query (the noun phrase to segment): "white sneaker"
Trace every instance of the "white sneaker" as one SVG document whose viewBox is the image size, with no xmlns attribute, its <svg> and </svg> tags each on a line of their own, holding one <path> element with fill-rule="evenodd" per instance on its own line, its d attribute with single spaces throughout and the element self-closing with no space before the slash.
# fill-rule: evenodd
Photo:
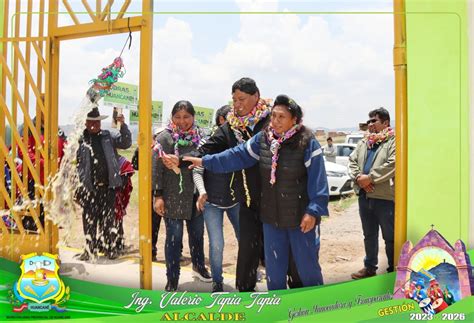
<svg viewBox="0 0 474 323">
<path fill-rule="evenodd" d="M 212 282 L 212 278 L 208 271 L 206 267 L 205 267 L 201 270 L 200 271 L 197 267 L 193 266 L 192 273 L 192 275 L 193 277 L 198 279 L 203 282 L 210 283 Z"/>
</svg>

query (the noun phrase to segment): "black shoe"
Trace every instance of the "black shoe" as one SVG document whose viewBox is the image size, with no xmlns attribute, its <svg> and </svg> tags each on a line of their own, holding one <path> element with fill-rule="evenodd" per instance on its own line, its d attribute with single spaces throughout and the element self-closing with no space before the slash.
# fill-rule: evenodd
<svg viewBox="0 0 474 323">
<path fill-rule="evenodd" d="M 178 287 L 178 280 L 171 280 L 169 278 L 165 287 L 165 291 L 171 292 L 172 291 L 176 291 Z"/>
<path fill-rule="evenodd" d="M 387 268 L 387 273 L 390 273 L 394 271 L 394 267 L 392 266 L 391 266 Z"/>
<path fill-rule="evenodd" d="M 224 291 L 223 288 L 223 284 L 221 283 L 213 282 L 212 287 L 212 293 L 218 292 L 222 292 Z"/>
<path fill-rule="evenodd" d="M 156 255 L 152 255 L 152 262 L 158 262 L 157 256 Z"/>
<path fill-rule="evenodd" d="M 109 260 L 114 260 L 118 258 L 119 256 L 118 252 L 108 252 L 107 251 L 106 256 Z"/>
<path fill-rule="evenodd" d="M 197 278 L 203 282 L 207 282 L 208 283 L 212 282 L 212 278 L 206 267 L 204 266 L 200 268 L 197 268 L 199 267 L 193 265 L 192 272 L 193 270 L 193 277 Z"/>
<path fill-rule="evenodd" d="M 74 258 L 76 258 L 81 261 L 86 261 L 90 260 L 91 257 L 88 251 L 85 250 L 83 253 L 81 253 L 74 255 Z"/>
</svg>

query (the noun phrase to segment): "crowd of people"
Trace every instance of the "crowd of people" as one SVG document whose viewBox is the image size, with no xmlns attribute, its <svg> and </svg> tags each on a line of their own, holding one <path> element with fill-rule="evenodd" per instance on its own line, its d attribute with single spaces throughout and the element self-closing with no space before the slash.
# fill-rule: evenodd
<svg viewBox="0 0 474 323">
<path fill-rule="evenodd" d="M 12 163 L 5 162 L 4 167 L 4 183 L 7 194 L 11 196 L 12 190 L 14 190 L 16 197 L 14 203 L 21 206 L 22 216 L 21 220 L 21 225 L 25 232 L 38 232 L 38 225 L 44 226 L 44 207 L 42 202 L 39 198 L 38 187 L 43 187 L 45 183 L 45 172 L 44 168 L 45 160 L 44 150 L 37 149 L 44 146 L 44 115 L 42 114 L 37 118 L 36 116 L 31 119 L 31 124 L 34 130 L 22 123 L 18 128 L 18 135 L 22 144 L 18 143 L 13 146 L 11 142 L 7 142 L 9 153 L 15 156 Z M 58 129 L 58 165 L 60 164 L 64 155 L 64 148 L 67 142 L 67 138 L 61 128 Z M 3 215 L 1 219 L 6 224 L 7 228 L 18 229 L 19 225 L 9 215 Z M 27 211 L 30 205 L 37 206 L 39 224 Z M 14 181 L 11 179 L 16 176 L 21 180 L 28 196 L 23 195 L 19 185 L 12 185 Z M 39 176 L 35 177 L 28 166 L 22 162 L 27 158 L 34 168 L 39 167 Z M 5 200 L 4 209 L 8 209 L 8 204 Z"/>
<path fill-rule="evenodd" d="M 329 194 L 325 163 L 335 156 L 331 139 L 323 150 L 312 131 L 303 124 L 303 109 L 288 95 L 278 95 L 273 102 L 263 99 L 254 80 L 242 77 L 231 88 L 233 104 L 217 110 L 214 129 L 207 135 L 196 125 L 194 108 L 191 102 L 184 100 L 178 101 L 173 107 L 168 126 L 153 135 L 152 156 L 152 260 L 157 261 L 159 228 L 162 218 L 167 232 L 164 250 L 166 265 L 167 291 L 177 291 L 179 284 L 181 259 L 183 248 L 183 228 L 186 223 L 194 276 L 205 282 L 212 282 L 212 292 L 223 291 L 223 256 L 225 240 L 223 226 L 225 214 L 231 223 L 238 245 L 235 287 L 241 292 L 254 291 L 257 283 L 257 268 L 261 265 L 265 266 L 268 290 L 323 285 L 323 277 L 319 260 L 321 216 L 329 216 L 328 206 Z M 138 167 L 138 148 L 130 162 L 119 154 L 117 149 L 129 149 L 132 143 L 132 135 L 121 114 L 116 117 L 118 131 L 103 130 L 100 121 L 108 117 L 100 114 L 97 106 L 88 113 L 77 153 L 77 170 L 81 185 L 76 189 L 75 198 L 82 208 L 83 228 L 86 242 L 84 250 L 77 258 L 85 262 L 101 253 L 110 259 L 115 259 L 124 251 L 123 222 L 132 189 L 130 178 Z M 389 267 L 387 271 L 393 271 L 394 190 L 395 142 L 388 111 L 382 108 L 369 112 L 369 134 L 360 141 L 349 159 L 348 174 L 353 179 L 355 191 L 359 197 L 359 210 L 364 235 L 365 253 L 364 268 L 352 275 L 353 280 L 375 275 L 378 261 L 378 231 L 380 225 L 385 242 Z M 210 274 L 205 264 L 204 232 L 205 226 L 209 239 Z"/>
</svg>

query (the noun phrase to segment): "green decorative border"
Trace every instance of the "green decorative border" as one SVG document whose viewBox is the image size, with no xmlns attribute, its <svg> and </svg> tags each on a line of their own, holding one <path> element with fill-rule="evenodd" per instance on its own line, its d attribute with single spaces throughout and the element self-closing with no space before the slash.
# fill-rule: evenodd
<svg viewBox="0 0 474 323">
<path fill-rule="evenodd" d="M 400 299 L 389 299 L 394 287 L 395 273 L 376 276 L 372 278 L 323 286 L 279 291 L 270 291 L 269 295 L 280 299 L 280 305 L 265 305 L 259 313 L 257 304 L 251 308 L 245 308 L 254 301 L 248 293 L 230 293 L 243 299 L 240 305 L 224 307 L 222 312 L 234 314 L 243 313 L 246 322 L 289 322 L 289 311 L 309 309 L 308 315 L 294 318 L 293 322 L 366 322 L 377 321 L 393 322 L 410 321 L 410 313 L 422 313 L 417 304 L 412 300 Z M 134 289 L 88 282 L 62 277 L 63 281 L 70 287 L 71 293 L 66 312 L 31 313 L 31 312 L 14 313 L 8 298 L 9 290 L 21 273 L 19 264 L 0 258 L 0 321 L 34 318 L 41 320 L 53 319 L 61 322 L 61 318 L 74 319 L 92 319 L 96 322 L 126 322 L 131 320 L 130 315 L 139 315 L 140 322 L 161 321 L 166 313 L 171 317 L 177 313 L 182 317 L 186 313 L 217 313 L 217 307 L 205 308 L 214 301 L 209 293 L 186 292 L 186 296 L 202 297 L 201 305 L 191 306 L 168 306 L 164 309 L 160 309 L 160 301 L 165 292 Z M 466 322 L 474 322 L 474 295 L 452 305 L 441 313 L 464 313 Z M 123 308 L 131 302 L 132 295 L 137 292 L 143 297 L 148 297 L 152 302 L 139 313 L 135 311 L 135 305 L 129 309 Z M 320 308 L 331 306 L 326 311 L 314 314 L 314 306 Z M 395 314 L 381 316 L 379 311 L 384 309 Z M 433 321 L 442 321 L 442 315 L 435 315 Z M 407 312 L 395 313 L 402 308 L 408 308 Z M 473 257 L 474 249 L 468 253 Z M 352 302 L 352 307 L 348 308 L 348 302 Z M 347 304 L 344 309 L 341 304 Z"/>
</svg>

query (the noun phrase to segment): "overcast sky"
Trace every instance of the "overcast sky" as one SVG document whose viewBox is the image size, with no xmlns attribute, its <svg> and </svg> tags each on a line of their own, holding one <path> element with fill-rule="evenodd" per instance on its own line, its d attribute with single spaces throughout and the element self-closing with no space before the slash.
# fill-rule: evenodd
<svg viewBox="0 0 474 323">
<path fill-rule="evenodd" d="M 228 14 L 224 15 L 156 14 L 154 18 L 153 51 L 153 99 L 164 101 L 165 117 L 169 116 L 170 108 L 177 100 L 186 99 L 199 106 L 217 108 L 231 100 L 231 87 L 234 81 L 246 75 L 255 79 L 263 97 L 273 98 L 282 93 L 289 95 L 304 108 L 304 122 L 313 128 L 320 127 L 334 128 L 355 127 L 361 121 L 366 121 L 368 110 L 381 106 L 387 107 L 392 114 L 394 110 L 394 76 L 392 59 L 393 37 L 393 17 L 389 14 L 350 14 L 346 12 L 392 12 L 392 1 L 232 1 L 155 1 L 154 11 L 293 12 L 297 11 L 342 12 L 347 14 L 296 14 L 272 15 Z M 60 83 L 60 124 L 69 124 L 88 87 L 88 81 L 98 75 L 102 67 L 111 63 L 121 50 L 127 34 L 61 42 Z M 127 72 L 122 82 L 138 84 L 139 76 L 139 34 L 134 33 L 131 51 L 126 48 L 122 56 Z M 61 16 L 61 24 L 71 24 L 66 16 Z M 115 10 L 120 9 L 121 1 L 116 1 Z M 76 7 L 80 9 L 80 1 L 76 1 Z M 141 7 L 131 8 L 139 11 Z"/>
</svg>

